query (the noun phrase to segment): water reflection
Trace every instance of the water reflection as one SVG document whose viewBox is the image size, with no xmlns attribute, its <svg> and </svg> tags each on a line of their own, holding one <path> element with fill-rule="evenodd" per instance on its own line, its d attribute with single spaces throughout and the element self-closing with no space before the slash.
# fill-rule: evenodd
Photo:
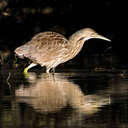
<svg viewBox="0 0 128 128">
<path fill-rule="evenodd" d="M 0 78 L 0 127 L 2 128 L 7 127 L 14 128 L 16 127 L 21 128 L 25 127 L 29 128 L 38 127 L 46 127 L 50 128 L 67 127 L 72 128 L 76 127 L 79 128 L 83 127 L 86 128 L 90 127 L 92 128 L 99 127 L 97 128 L 106 127 L 113 128 L 113 126 L 120 128 L 127 127 L 128 117 L 128 83 L 127 78 L 123 79 L 116 73 L 109 73 L 87 72 L 79 73 L 81 72 L 59 73 L 55 73 L 55 75 L 49 75 L 44 73 L 40 75 L 33 73 L 29 73 L 29 77 L 25 82 L 25 79 L 20 79 L 22 78 L 21 73 L 13 71 L 14 72 L 10 72 L 10 77 L 8 81 L 10 84 L 10 89 L 6 82 L 8 75 L 5 75 L 3 70 L 3 74 L 6 76 Z M 12 93 L 4 93 L 9 91 Z"/>
<path fill-rule="evenodd" d="M 21 85 L 19 89 L 16 90 L 17 102 L 26 103 L 32 106 L 36 111 L 45 112 L 55 112 L 61 110 L 61 109 L 66 107 L 69 106 L 74 109 L 74 110 L 83 114 L 91 114 L 97 112 L 99 107 L 103 106 L 101 105 L 109 104 L 110 102 L 110 100 L 108 96 L 104 96 L 92 95 L 84 95 L 84 94 L 79 87 L 79 86 L 68 79 L 66 78 L 67 74 L 63 73 L 55 73 L 54 75 L 45 73 L 40 76 L 38 79 L 34 73 L 29 73 L 29 79 L 28 79 L 31 84 L 27 87 L 23 85 Z"/>
</svg>

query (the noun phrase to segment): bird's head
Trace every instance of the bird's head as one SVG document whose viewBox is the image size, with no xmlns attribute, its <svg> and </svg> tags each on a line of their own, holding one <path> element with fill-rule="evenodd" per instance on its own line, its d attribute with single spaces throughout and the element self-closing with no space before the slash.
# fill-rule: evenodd
<svg viewBox="0 0 128 128">
<path fill-rule="evenodd" d="M 86 28 L 82 30 L 80 30 L 82 37 L 83 35 L 83 40 L 84 38 L 87 39 L 92 39 L 93 38 L 100 39 L 108 41 L 112 41 L 111 40 L 97 33 L 97 32 L 90 28 Z"/>
<path fill-rule="evenodd" d="M 85 41 L 91 39 L 95 38 L 96 39 L 100 39 L 108 41 L 112 41 L 111 40 L 97 33 L 97 32 L 90 28 L 85 28 L 83 29 L 82 29 L 73 34 L 70 38 L 70 40 L 74 40 L 74 42 L 79 42 L 79 41 L 84 43 Z"/>
</svg>

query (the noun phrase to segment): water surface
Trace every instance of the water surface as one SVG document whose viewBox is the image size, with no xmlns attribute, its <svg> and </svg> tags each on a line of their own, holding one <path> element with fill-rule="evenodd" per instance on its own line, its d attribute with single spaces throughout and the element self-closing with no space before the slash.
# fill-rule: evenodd
<svg viewBox="0 0 128 128">
<path fill-rule="evenodd" d="M 21 71 L 13 70 L 8 70 L 5 72 L 1 71 L 0 86 L 0 127 L 3 128 L 24 128 L 22 127 L 29 128 L 39 127 L 46 128 L 75 128 L 73 127 L 82 128 L 102 128 L 106 127 L 113 128 L 124 128 L 128 127 L 128 80 L 120 75 L 119 73 L 110 71 L 104 72 L 89 71 L 81 70 L 74 70 L 66 72 L 61 73 L 49 74 L 43 73 L 29 72 L 28 76 L 24 76 Z"/>
</svg>

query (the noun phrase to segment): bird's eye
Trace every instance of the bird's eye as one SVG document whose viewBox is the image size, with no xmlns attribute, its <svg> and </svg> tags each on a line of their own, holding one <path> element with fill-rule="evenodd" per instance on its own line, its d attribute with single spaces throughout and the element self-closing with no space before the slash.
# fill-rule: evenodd
<svg viewBox="0 0 128 128">
<path fill-rule="evenodd" d="M 78 41 L 82 41 L 85 37 L 81 37 Z"/>
<path fill-rule="evenodd" d="M 91 37 L 94 37 L 95 35 L 95 33 L 91 33 Z"/>
</svg>

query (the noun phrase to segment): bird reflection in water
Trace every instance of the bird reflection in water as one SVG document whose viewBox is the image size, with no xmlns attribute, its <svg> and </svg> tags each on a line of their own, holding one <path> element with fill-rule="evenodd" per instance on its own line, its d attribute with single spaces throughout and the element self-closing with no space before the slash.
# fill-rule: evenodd
<svg viewBox="0 0 128 128">
<path fill-rule="evenodd" d="M 26 103 L 32 106 L 36 111 L 43 112 L 48 112 L 46 113 L 52 112 L 56 112 L 69 105 L 72 109 L 77 111 L 81 113 L 90 114 L 97 112 L 99 107 L 110 103 L 110 101 L 109 97 L 105 97 L 96 95 L 84 95 L 84 94 L 77 84 L 74 83 L 67 78 L 67 73 L 55 73 L 54 76 L 50 74 L 44 73 L 39 77 L 41 78 L 36 78 L 36 75 L 34 74 L 30 74 L 29 72 L 29 82 L 31 83 L 29 87 L 20 86 L 20 88 L 16 90 L 17 101 L 19 102 Z"/>
</svg>

